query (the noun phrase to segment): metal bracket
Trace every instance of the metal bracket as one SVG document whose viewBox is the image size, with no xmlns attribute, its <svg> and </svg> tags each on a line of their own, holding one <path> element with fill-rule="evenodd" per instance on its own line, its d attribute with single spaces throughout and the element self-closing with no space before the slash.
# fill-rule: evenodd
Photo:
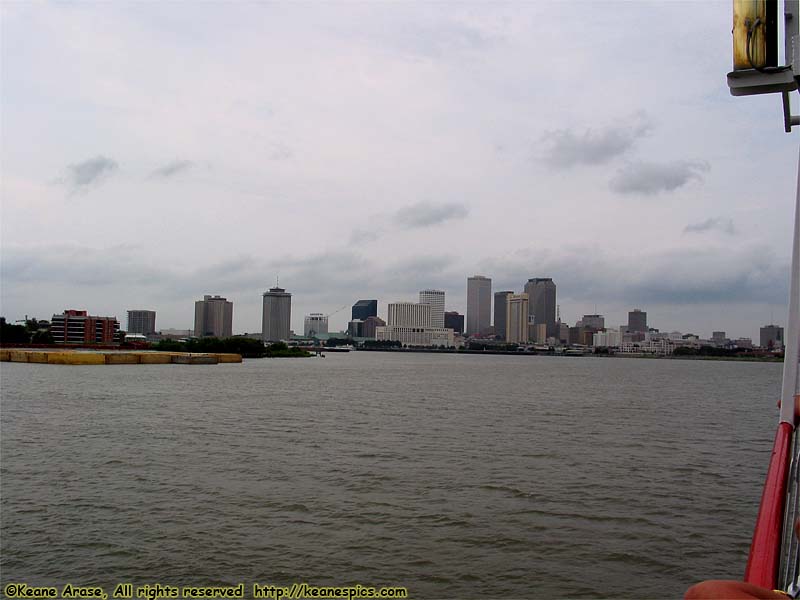
<svg viewBox="0 0 800 600">
<path fill-rule="evenodd" d="M 784 0 L 784 56 L 785 66 L 756 69 L 738 69 L 727 74 L 727 81 L 731 95 L 740 96 L 780 93 L 782 97 L 784 124 L 784 129 L 788 134 L 794 126 L 800 126 L 800 115 L 791 115 L 790 92 L 800 89 L 797 84 L 800 80 L 800 36 L 798 32 L 798 21 L 800 21 L 800 0 Z"/>
<path fill-rule="evenodd" d="M 800 125 L 800 115 L 791 115 L 791 110 L 789 92 L 786 91 L 782 92 L 782 97 L 784 121 L 784 128 L 786 133 L 790 133 L 792 127 Z"/>
<path fill-rule="evenodd" d="M 736 96 L 742 96 L 773 93 L 787 93 L 799 89 L 794 74 L 791 68 L 787 66 L 762 72 L 754 69 L 739 70 L 728 73 L 727 80 L 731 95 Z"/>
</svg>

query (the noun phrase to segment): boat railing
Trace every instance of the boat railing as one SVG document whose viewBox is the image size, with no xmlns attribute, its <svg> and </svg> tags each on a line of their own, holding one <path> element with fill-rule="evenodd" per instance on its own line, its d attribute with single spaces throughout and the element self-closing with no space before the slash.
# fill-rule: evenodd
<svg viewBox="0 0 800 600">
<path fill-rule="evenodd" d="M 789 467 L 781 546 L 780 568 L 777 584 L 778 588 L 786 591 L 795 597 L 800 590 L 800 551 L 800 541 L 795 533 L 795 523 L 800 515 L 800 437 L 795 429 L 792 435 L 791 454 L 791 461 Z"/>
</svg>

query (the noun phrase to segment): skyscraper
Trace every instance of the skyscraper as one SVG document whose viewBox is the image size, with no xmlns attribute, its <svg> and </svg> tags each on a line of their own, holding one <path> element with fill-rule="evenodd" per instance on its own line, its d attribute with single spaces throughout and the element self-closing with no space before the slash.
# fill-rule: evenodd
<svg viewBox="0 0 800 600">
<path fill-rule="evenodd" d="M 517 294 L 512 293 L 505 296 L 507 308 L 506 312 L 507 320 L 506 329 L 504 333 L 504 337 L 508 343 L 527 343 L 529 340 L 529 329 L 528 325 L 529 315 L 529 299 L 527 293 Z M 496 331 L 497 333 L 497 325 L 495 324 Z"/>
<path fill-rule="evenodd" d="M 232 325 L 233 303 L 224 298 L 217 295 L 213 296 L 205 295 L 203 300 L 196 301 L 195 306 L 195 312 L 194 333 L 195 337 L 204 337 L 208 336 L 219 337 L 230 337 L 232 334 Z"/>
<path fill-rule="evenodd" d="M 515 292 L 509 291 L 500 291 L 494 293 L 494 325 L 495 335 L 502 339 L 506 339 L 507 312 L 508 308 L 507 301 L 508 296 L 512 295 Z"/>
<path fill-rule="evenodd" d="M 529 339 L 536 339 L 535 325 L 546 324 L 546 337 L 556 337 L 558 333 L 556 323 L 556 285 L 551 278 L 530 278 L 523 288 L 529 297 L 529 312 L 531 329 L 529 333 Z"/>
<path fill-rule="evenodd" d="M 445 327 L 444 320 L 445 296 L 445 292 L 441 290 L 423 290 L 419 292 L 419 303 L 426 303 L 431 305 L 431 327 L 441 328 Z"/>
<path fill-rule="evenodd" d="M 364 321 L 371 316 L 377 316 L 377 299 L 370 299 L 368 300 L 359 300 L 353 305 L 352 309 L 351 320 L 360 320 Z"/>
<path fill-rule="evenodd" d="M 262 340 L 272 342 L 290 339 L 291 307 L 291 294 L 286 292 L 284 288 L 274 287 L 263 294 L 262 326 Z"/>
<path fill-rule="evenodd" d="M 146 335 L 155 333 L 156 312 L 149 310 L 129 310 L 127 313 L 127 333 L 136 333 Z"/>
<path fill-rule="evenodd" d="M 467 283 L 467 302 L 466 331 L 467 335 L 473 335 L 482 333 L 490 327 L 491 323 L 491 279 L 484 276 L 476 275 L 468 278 Z"/>
<path fill-rule="evenodd" d="M 453 329 L 455 333 L 463 334 L 464 330 L 464 316 L 456 311 L 445 312 L 444 318 L 445 322 L 445 328 L 449 328 Z"/>
<path fill-rule="evenodd" d="M 763 348 L 782 348 L 784 344 L 784 328 L 773 324 L 760 327 L 760 346 Z"/>
<path fill-rule="evenodd" d="M 648 332 L 647 319 L 647 313 L 637 308 L 629 312 L 627 331 L 634 332 Z"/>
</svg>

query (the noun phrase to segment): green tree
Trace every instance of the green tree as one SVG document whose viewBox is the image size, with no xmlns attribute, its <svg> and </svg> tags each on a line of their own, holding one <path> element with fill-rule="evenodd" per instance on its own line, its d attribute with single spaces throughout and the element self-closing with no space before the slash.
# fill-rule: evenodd
<svg viewBox="0 0 800 600">
<path fill-rule="evenodd" d="M 30 335 L 27 329 L 24 325 L 19 325 L 7 324 L 5 317 L 0 317 L 0 342 L 8 343 L 23 344 L 30 342 Z"/>
<path fill-rule="evenodd" d="M 55 344 L 51 331 L 41 329 L 34 332 L 31 339 L 31 343 L 38 344 Z"/>
</svg>

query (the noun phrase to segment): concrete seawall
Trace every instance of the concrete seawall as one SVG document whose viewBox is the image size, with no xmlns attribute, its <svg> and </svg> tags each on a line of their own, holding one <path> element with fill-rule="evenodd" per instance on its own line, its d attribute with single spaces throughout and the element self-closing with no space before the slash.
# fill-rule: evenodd
<svg viewBox="0 0 800 600">
<path fill-rule="evenodd" d="M 193 353 L 142 351 L 91 351 L 69 350 L 48 350 L 0 349 L 0 362 L 18 362 L 44 364 L 77 365 L 125 365 L 148 364 L 179 364 L 188 365 L 228 363 L 242 363 L 242 358 L 240 354 L 218 353 Z"/>
</svg>

